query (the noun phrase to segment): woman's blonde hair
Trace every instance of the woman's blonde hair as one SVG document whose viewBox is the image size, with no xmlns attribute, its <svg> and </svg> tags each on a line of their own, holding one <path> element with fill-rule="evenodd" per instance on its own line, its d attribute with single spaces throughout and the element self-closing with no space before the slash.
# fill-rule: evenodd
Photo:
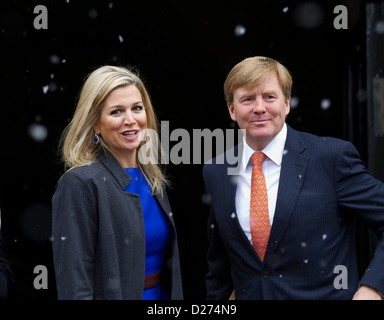
<svg viewBox="0 0 384 320">
<path fill-rule="evenodd" d="M 236 89 L 243 87 L 248 89 L 259 85 L 266 81 L 267 78 L 271 73 L 276 75 L 279 81 L 285 99 L 289 98 L 291 94 L 293 80 L 287 68 L 277 61 L 270 58 L 259 56 L 254 56 L 256 57 L 247 58 L 235 65 L 229 73 L 224 84 L 224 93 L 227 103 L 232 104 L 233 102 L 233 94 Z"/>
<path fill-rule="evenodd" d="M 60 143 L 60 147 L 62 156 L 65 166 L 65 170 L 69 170 L 79 166 L 83 166 L 95 161 L 101 149 L 104 148 L 110 151 L 101 137 L 99 144 L 95 144 L 93 140 L 95 133 L 93 128 L 99 120 L 104 101 L 111 92 L 116 88 L 130 85 L 135 85 L 141 94 L 147 118 L 147 128 L 158 137 L 158 122 L 151 103 L 149 95 L 141 79 L 132 71 L 124 67 L 110 66 L 102 66 L 90 73 L 87 77 L 82 88 L 72 120 L 64 131 Z M 146 164 L 141 163 L 138 159 L 139 152 L 136 152 L 136 162 L 150 185 L 154 194 L 162 195 L 164 185 L 169 184 L 156 160 L 152 159 Z M 160 143 L 153 144 L 153 138 L 140 143 L 139 150 L 145 143 L 148 148 L 148 144 L 157 148 L 153 154 L 163 154 Z"/>
</svg>

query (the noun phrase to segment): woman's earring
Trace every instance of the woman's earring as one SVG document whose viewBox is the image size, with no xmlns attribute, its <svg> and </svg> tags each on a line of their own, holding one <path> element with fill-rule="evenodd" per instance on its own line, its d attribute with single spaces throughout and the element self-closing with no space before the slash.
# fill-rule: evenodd
<svg viewBox="0 0 384 320">
<path fill-rule="evenodd" d="M 96 133 L 93 138 L 94 143 L 97 144 L 98 144 L 100 139 L 98 135 Z"/>
</svg>

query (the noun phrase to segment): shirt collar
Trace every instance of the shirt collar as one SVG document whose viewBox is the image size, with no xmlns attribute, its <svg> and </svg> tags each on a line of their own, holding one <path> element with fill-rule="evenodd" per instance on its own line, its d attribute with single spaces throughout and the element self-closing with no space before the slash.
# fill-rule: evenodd
<svg viewBox="0 0 384 320">
<path fill-rule="evenodd" d="M 273 139 L 262 151 L 265 155 L 277 165 L 280 166 L 282 161 L 287 134 L 287 127 L 285 122 L 283 126 L 277 135 Z M 242 166 L 239 173 L 242 174 L 245 170 L 249 162 L 250 158 L 255 151 L 247 144 L 245 140 L 245 136 L 244 135 L 243 140 Z"/>
</svg>

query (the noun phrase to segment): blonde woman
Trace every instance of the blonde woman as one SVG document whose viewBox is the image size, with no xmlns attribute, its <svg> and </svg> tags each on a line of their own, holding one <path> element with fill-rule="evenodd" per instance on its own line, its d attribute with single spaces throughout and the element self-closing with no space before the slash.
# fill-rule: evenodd
<svg viewBox="0 0 384 320">
<path fill-rule="evenodd" d="M 171 209 L 165 189 L 167 181 L 156 161 L 140 161 L 140 149 L 144 144 L 147 150 L 152 142 L 154 148 L 161 145 L 145 138 L 147 130 L 157 135 L 157 120 L 147 92 L 142 81 L 136 74 L 125 68 L 110 66 L 103 66 L 92 72 L 87 78 L 82 89 L 72 121 L 64 132 L 61 147 L 63 158 L 67 171 L 61 178 L 53 198 L 53 251 L 58 295 L 58 299 L 148 299 L 155 300 L 183 298 L 176 230 Z M 158 149 L 151 154 L 160 154 Z"/>
</svg>

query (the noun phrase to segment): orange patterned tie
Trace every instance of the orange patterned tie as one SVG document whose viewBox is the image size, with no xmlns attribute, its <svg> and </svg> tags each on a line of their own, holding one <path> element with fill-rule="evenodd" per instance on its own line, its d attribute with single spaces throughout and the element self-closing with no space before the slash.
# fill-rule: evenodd
<svg viewBox="0 0 384 320">
<path fill-rule="evenodd" d="M 251 192 L 250 215 L 250 221 L 252 240 L 253 246 L 262 261 L 263 261 L 265 254 L 269 237 L 271 227 L 270 225 L 268 209 L 268 200 L 266 184 L 262 168 L 262 164 L 266 157 L 264 153 L 260 152 L 256 152 L 250 157 L 253 165 L 252 173 Z"/>
</svg>

